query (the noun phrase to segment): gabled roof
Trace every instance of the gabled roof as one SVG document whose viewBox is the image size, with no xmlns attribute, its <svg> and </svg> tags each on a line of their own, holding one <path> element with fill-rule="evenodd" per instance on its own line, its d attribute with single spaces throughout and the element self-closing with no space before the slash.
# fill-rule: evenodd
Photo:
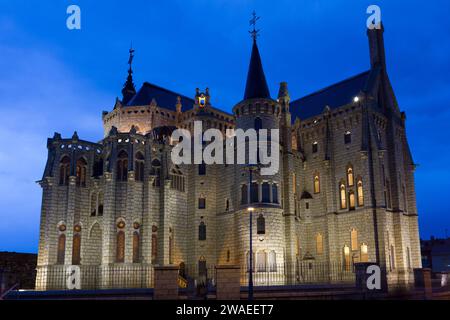
<svg viewBox="0 0 450 320">
<path fill-rule="evenodd" d="M 244 100 L 258 98 L 265 98 L 270 99 L 270 94 L 262 65 L 261 59 L 256 41 L 254 39 L 252 49 L 251 56 L 247 78 L 246 87 L 244 96 Z"/>
<path fill-rule="evenodd" d="M 150 105 L 153 98 L 156 100 L 158 106 L 174 111 L 176 111 L 177 96 L 181 97 L 182 111 L 188 110 L 192 108 L 194 104 L 194 100 L 182 95 L 161 87 L 145 82 L 133 98 L 125 106 L 137 106 Z"/>
<path fill-rule="evenodd" d="M 371 72 L 370 70 L 330 86 L 304 97 L 290 103 L 290 112 L 291 112 L 293 122 L 298 117 L 303 120 L 313 117 L 322 113 L 326 106 L 330 106 L 330 109 L 335 109 L 353 102 L 354 96 L 356 96 L 361 92 L 365 92 L 368 90 L 371 81 L 373 77 L 370 77 Z"/>
</svg>

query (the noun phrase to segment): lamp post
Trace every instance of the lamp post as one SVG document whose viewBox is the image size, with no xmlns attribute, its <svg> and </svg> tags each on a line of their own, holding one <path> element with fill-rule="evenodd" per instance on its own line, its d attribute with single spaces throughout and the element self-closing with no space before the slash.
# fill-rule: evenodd
<svg viewBox="0 0 450 320">
<path fill-rule="evenodd" d="M 249 265 L 248 269 L 249 273 L 248 284 L 248 300 L 253 300 L 253 259 L 252 238 L 252 227 L 253 213 L 255 209 L 251 206 L 252 201 L 251 197 L 252 195 L 251 191 L 252 185 L 252 176 L 253 170 L 255 170 L 259 167 L 255 165 L 250 165 L 249 167 L 248 165 L 249 175 L 248 200 L 249 208 L 248 206 L 247 210 L 249 214 Z"/>
</svg>

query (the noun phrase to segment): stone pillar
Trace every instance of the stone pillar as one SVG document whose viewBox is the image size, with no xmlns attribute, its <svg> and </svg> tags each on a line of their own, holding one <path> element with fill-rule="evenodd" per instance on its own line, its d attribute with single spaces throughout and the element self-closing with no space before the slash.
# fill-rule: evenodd
<svg viewBox="0 0 450 320">
<path fill-rule="evenodd" d="M 163 266 L 154 266 L 154 300 L 178 300 L 178 281 L 179 267 L 174 265 L 167 265 Z"/>
<path fill-rule="evenodd" d="M 217 300 L 240 300 L 240 269 L 239 265 L 217 265 L 216 268 L 216 294 Z"/>
<path fill-rule="evenodd" d="M 422 268 L 420 269 L 414 269 L 415 287 L 419 289 L 423 289 L 424 291 L 424 295 L 425 299 L 432 299 L 432 294 L 431 273 L 431 269 L 427 268 Z"/>
</svg>

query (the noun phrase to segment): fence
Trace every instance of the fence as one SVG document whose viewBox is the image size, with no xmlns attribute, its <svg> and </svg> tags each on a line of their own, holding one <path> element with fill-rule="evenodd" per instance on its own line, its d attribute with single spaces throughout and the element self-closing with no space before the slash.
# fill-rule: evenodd
<svg viewBox="0 0 450 320">
<path fill-rule="evenodd" d="M 306 284 L 327 284 L 350 283 L 355 283 L 355 271 L 352 266 L 348 267 L 344 266 L 341 262 L 325 262 L 303 261 L 292 265 L 286 264 L 255 265 L 252 271 L 253 279 L 253 285 L 258 286 L 297 285 Z M 241 286 L 248 286 L 249 271 L 247 266 L 241 266 Z"/>
<path fill-rule="evenodd" d="M 84 265 L 78 266 L 80 271 L 79 275 L 71 274 L 70 266 L 58 265 L 42 267 L 38 267 L 36 281 L 36 290 L 60 290 L 69 289 L 68 285 L 73 280 L 75 284 L 75 277 L 79 277 L 79 288 L 84 290 L 95 289 L 108 289 L 131 288 L 153 288 L 153 265 L 126 265 L 102 266 L 96 266 Z"/>
</svg>

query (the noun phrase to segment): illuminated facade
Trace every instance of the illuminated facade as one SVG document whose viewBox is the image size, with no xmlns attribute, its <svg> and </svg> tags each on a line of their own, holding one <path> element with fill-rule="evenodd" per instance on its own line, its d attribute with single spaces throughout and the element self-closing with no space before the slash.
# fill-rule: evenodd
<svg viewBox="0 0 450 320">
<path fill-rule="evenodd" d="M 248 205 L 255 208 L 253 237 L 256 273 L 278 272 L 283 265 L 298 278 L 296 267 L 304 261 L 327 264 L 336 263 L 349 270 L 354 262 L 377 262 L 386 269 L 388 282 L 393 285 L 412 283 L 413 269 L 421 267 L 421 261 L 414 179 L 414 165 L 406 138 L 404 113 L 400 111 L 386 71 L 383 37 L 383 30 L 368 31 L 371 68 L 365 72 L 292 102 L 287 84 L 282 82 L 276 99 L 272 98 L 267 85 L 256 40 L 253 44 L 244 99 L 235 105 L 232 115 L 212 106 L 208 89 L 201 93 L 198 89 L 193 99 L 147 83 L 136 92 L 132 77 L 131 60 L 128 78 L 122 91 L 123 97 L 117 100 L 112 111 L 103 112 L 104 138 L 97 143 L 80 140 L 76 133 L 66 140 L 56 133 L 48 142 L 48 158 L 41 184 L 43 189 L 38 266 L 37 289 L 59 288 L 66 283 L 56 276 L 56 271 L 71 265 L 80 265 L 82 274 L 91 272 L 89 287 L 102 288 L 115 286 L 131 287 L 126 280 L 133 274 L 145 286 L 145 274 L 155 265 L 177 264 L 194 278 L 205 275 L 210 265 L 223 264 L 246 265 L 249 250 Z M 280 170 L 274 176 L 261 176 L 255 173 L 250 186 L 247 169 L 238 165 L 173 165 L 169 154 L 173 146 L 170 136 L 175 127 L 193 131 L 193 121 L 202 121 L 204 129 L 258 128 L 280 129 Z M 122 283 L 110 284 L 112 275 L 120 275 L 125 270 Z"/>
</svg>

